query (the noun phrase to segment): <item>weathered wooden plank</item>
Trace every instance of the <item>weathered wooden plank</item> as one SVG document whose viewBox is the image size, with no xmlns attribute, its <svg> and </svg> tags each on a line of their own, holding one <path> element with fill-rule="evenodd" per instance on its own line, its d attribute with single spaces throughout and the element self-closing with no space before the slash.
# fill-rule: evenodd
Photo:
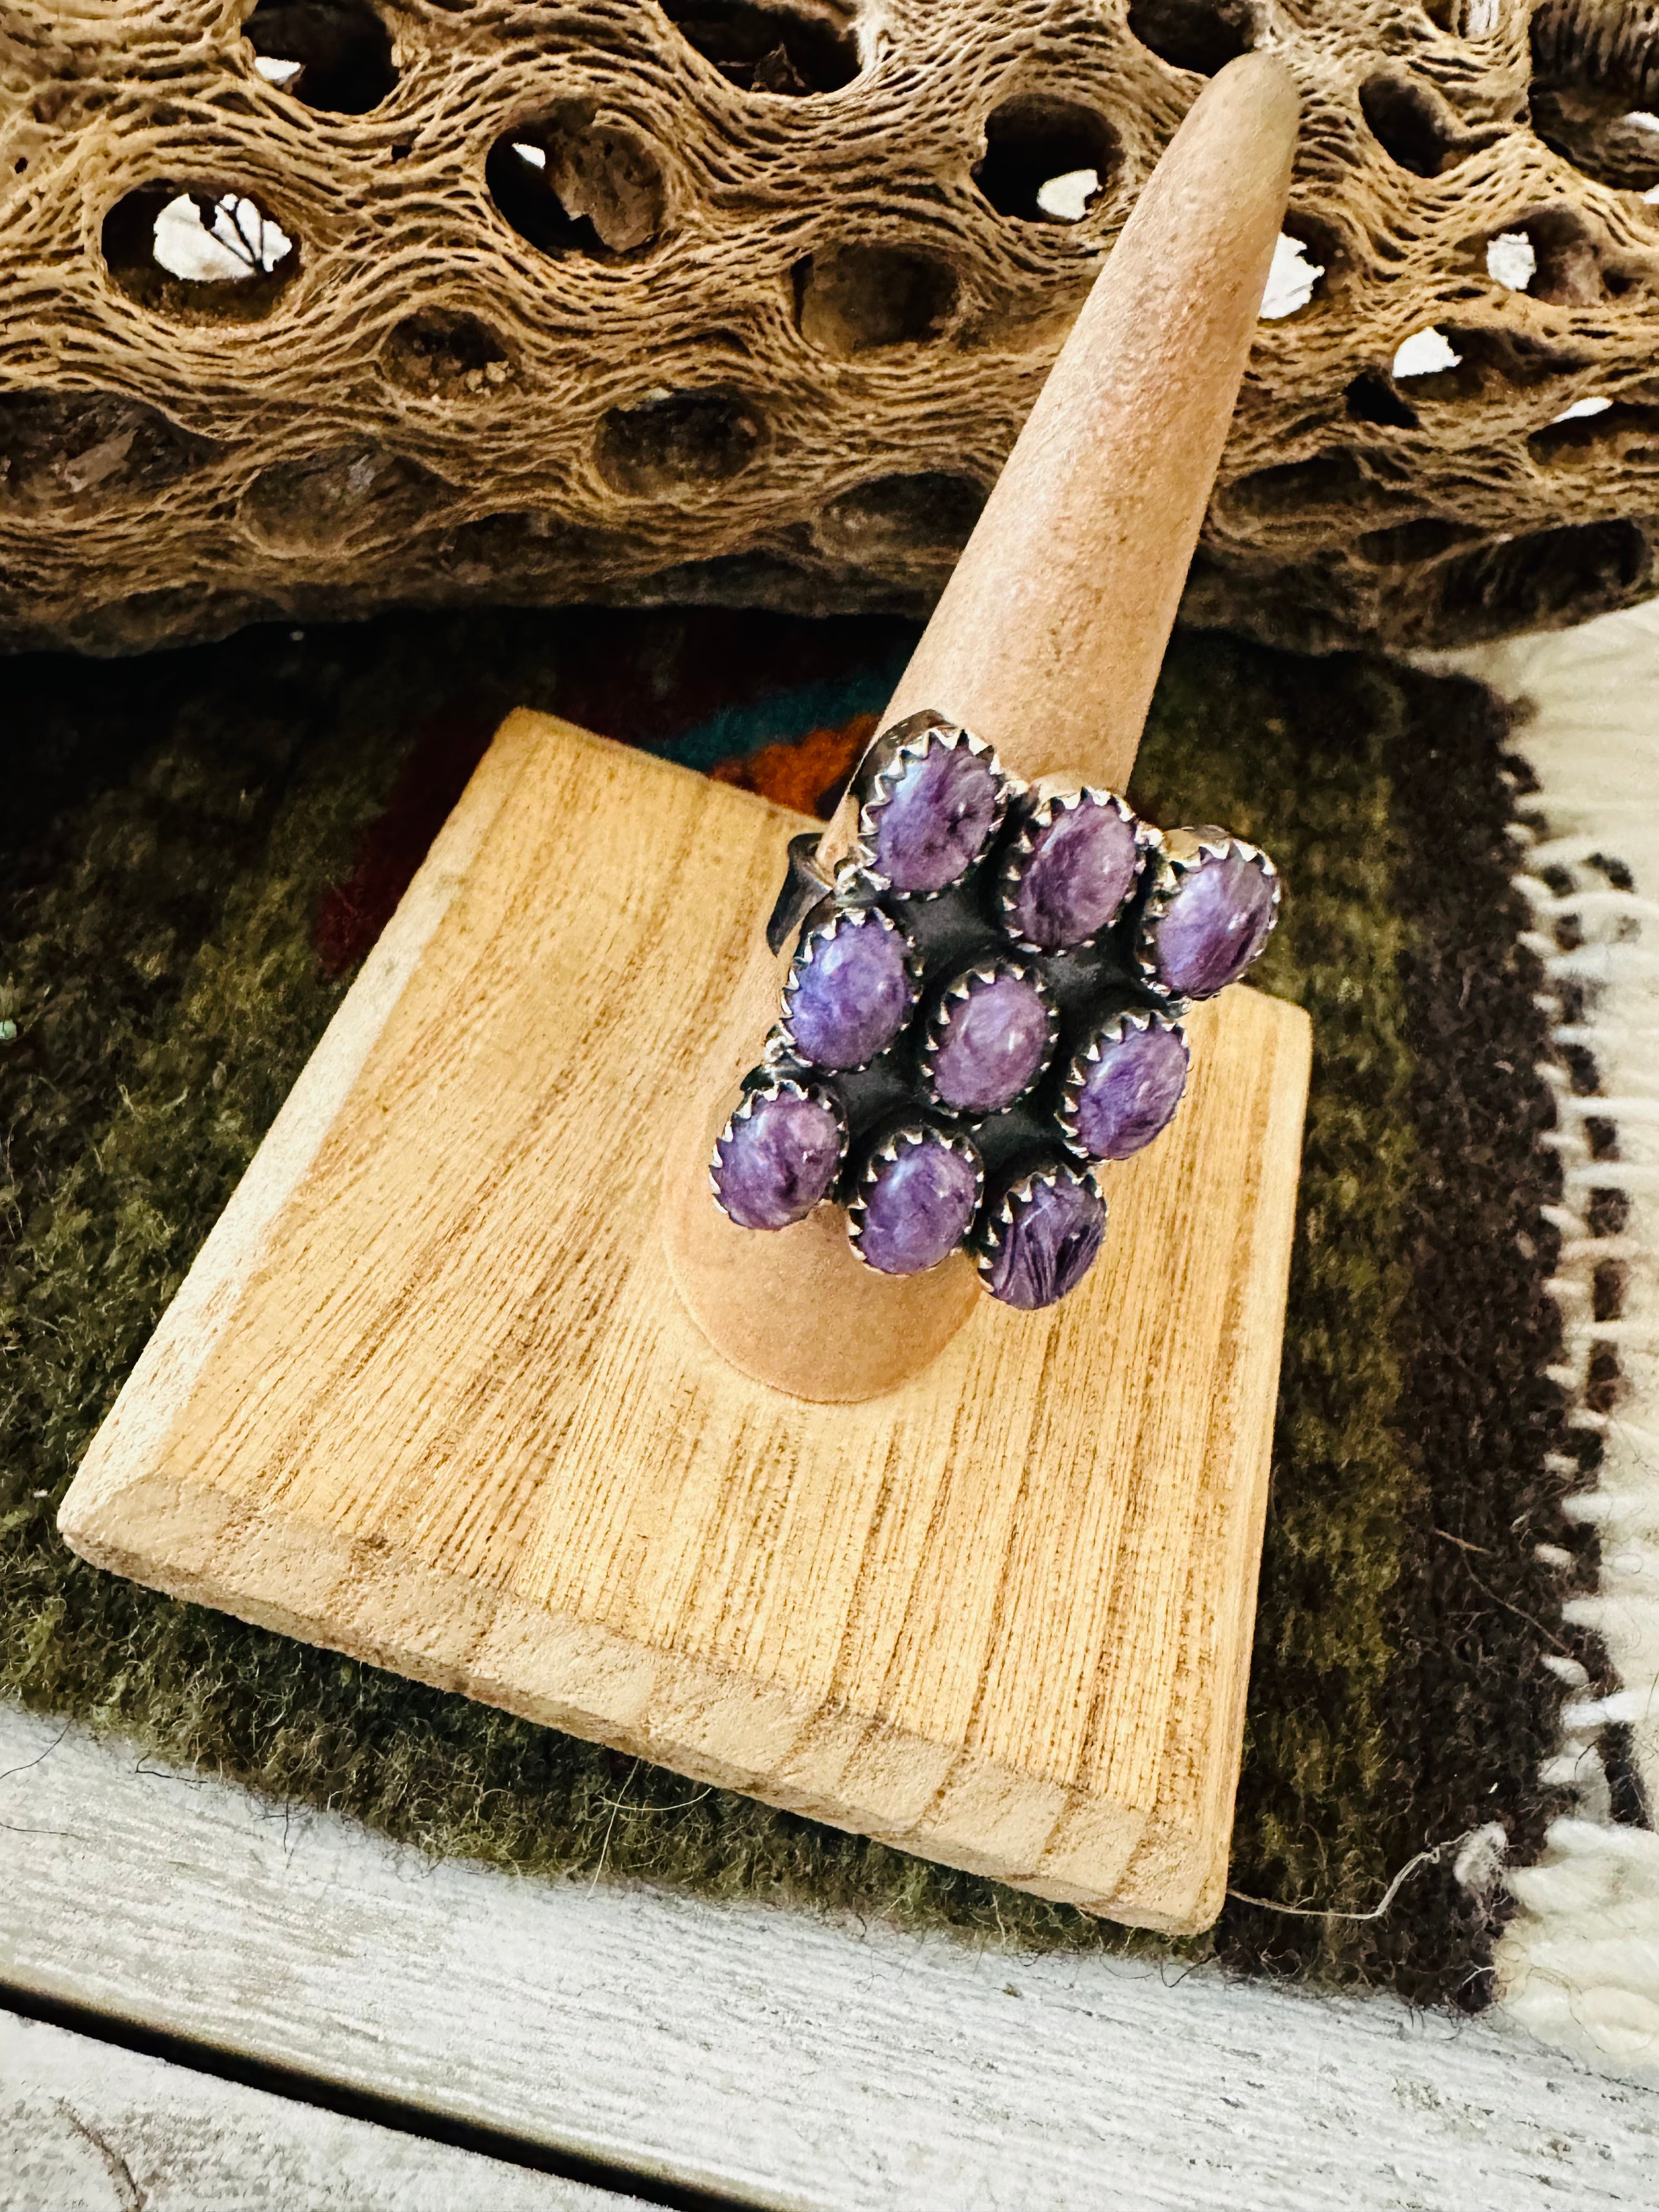
<svg viewBox="0 0 1659 2212">
<path fill-rule="evenodd" d="M 638 2199 L 566 2181 L 210 2076 L 0 2010 L 0 2212 L 643 2212 Z"/>
<path fill-rule="evenodd" d="M 1113 1225 L 1093 1274 L 1061 1304 L 1022 1314 L 981 1296 L 957 1256 L 970 1318 L 930 1366 L 860 1403 L 817 1404 L 753 1380 L 716 1354 L 676 1295 L 659 1218 L 663 1161 L 710 1085 L 709 1042 L 760 933 L 797 816 L 542 716 L 515 713 L 501 732 L 99 1434 L 61 1510 L 64 1533 L 100 1565 L 863 1833 L 1133 1923 L 1184 1931 L 1209 1924 L 1221 1905 L 1238 1764 L 1310 1044 L 1302 1010 L 1241 989 L 1194 1011 L 1192 1094 L 1165 1136 L 1109 1176 Z M 703 1139 L 696 1177 L 726 1279 L 796 1237 L 879 1300 L 915 1288 L 860 1269 L 837 1219 L 822 1213 L 770 1239 L 721 1223 L 702 1182 Z M 901 1324 L 878 1303 L 871 1340 Z M 758 1051 L 772 999 L 739 1049 Z"/>
<path fill-rule="evenodd" d="M 1096 1957 L 1027 1957 L 754 1905 L 725 1908 L 610 1883 L 545 1885 L 393 1850 L 336 1818 L 260 1803 L 236 1790 L 166 1772 L 60 1726 L 0 1708 L 0 1973 L 10 1982 L 604 2161 L 771 2207 L 1094 2212 L 1109 2201 L 1152 2209 L 1455 2212 L 1564 2212 L 1659 2202 L 1659 2095 L 1599 2078 L 1486 2024 Z"/>
</svg>

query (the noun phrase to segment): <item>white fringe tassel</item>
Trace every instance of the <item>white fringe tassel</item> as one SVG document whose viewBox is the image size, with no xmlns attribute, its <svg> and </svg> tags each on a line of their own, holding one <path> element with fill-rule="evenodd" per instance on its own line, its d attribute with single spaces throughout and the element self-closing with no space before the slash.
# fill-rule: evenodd
<svg viewBox="0 0 1659 2212">
<path fill-rule="evenodd" d="M 1604 1450 L 1595 1488 L 1569 1501 L 1569 1516 L 1597 1529 L 1602 1568 L 1595 1593 L 1568 1601 L 1566 1617 L 1601 1638 L 1623 1686 L 1598 1698 L 1576 1661 L 1549 1661 L 1568 1691 L 1561 1741 L 1541 1778 L 1578 1793 L 1578 1814 L 1553 1822 L 1541 1862 L 1504 1876 L 1520 1908 L 1498 1948 L 1498 2014 L 1547 2041 L 1626 2077 L 1659 2085 L 1659 1835 L 1613 1821 L 1598 1738 L 1609 1723 L 1628 1725 L 1649 1807 L 1659 1807 L 1659 601 L 1569 631 L 1433 659 L 1433 666 L 1470 673 L 1533 710 L 1516 744 L 1540 787 L 1522 805 L 1543 827 L 1521 833 L 1516 882 L 1533 908 L 1532 945 L 1544 963 L 1560 1063 L 1541 1070 L 1557 1096 L 1558 1127 L 1546 1139 L 1561 1157 L 1564 1203 L 1552 1213 L 1563 1243 L 1552 1287 L 1562 1316 L 1564 1350 L 1554 1376 L 1573 1399 L 1572 1423 L 1599 1434 Z M 1589 1364 L 1601 1347 L 1613 1350 L 1622 1375 L 1613 1409 L 1599 1415 L 1584 1403 Z M 1624 1192 L 1628 1215 L 1619 1234 L 1595 1236 L 1586 1216 L 1592 1191 Z M 1624 1272 L 1624 1295 L 1617 1318 L 1594 1317 L 1594 1278 L 1608 1261 Z M 1594 1055 L 1598 1095 L 1577 1095 L 1565 1059 L 1576 1046 Z M 1617 1158 L 1592 1156 L 1595 1123 L 1613 1125 Z M 1578 1019 L 1566 1020 L 1559 993 L 1579 986 Z M 1564 1567 L 1570 1555 L 1547 1545 L 1540 1556 Z"/>
</svg>

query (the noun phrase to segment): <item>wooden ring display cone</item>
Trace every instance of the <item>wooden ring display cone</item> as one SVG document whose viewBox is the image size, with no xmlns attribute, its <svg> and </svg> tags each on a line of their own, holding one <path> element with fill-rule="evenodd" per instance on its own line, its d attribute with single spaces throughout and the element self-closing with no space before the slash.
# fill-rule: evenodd
<svg viewBox="0 0 1659 2212">
<path fill-rule="evenodd" d="M 62 1533 L 88 1559 L 165 1589 L 908 1850 L 1143 1925 L 1190 1930 L 1219 1908 L 1238 1764 L 1310 1049 L 1305 1016 L 1249 989 L 1196 1010 L 1192 1095 L 1165 1136 L 1113 1172 L 1113 1231 L 1093 1273 L 1059 1306 L 1016 1313 L 945 1269 L 902 1322 L 909 1372 L 849 1367 L 847 1338 L 881 1336 L 872 1304 L 765 1288 L 768 1237 L 747 1238 L 754 1283 L 721 1274 L 699 1227 L 676 1240 L 677 1297 L 662 1231 L 664 1161 L 726 1076 L 709 1055 L 710 1017 L 732 1009 L 731 1052 L 752 1056 L 778 980 L 762 939 L 789 839 L 812 826 L 747 793 L 526 711 L 504 723 L 100 1430 L 60 1511 Z M 1244 353 L 1285 188 L 1295 100 L 1276 64 L 1252 58 L 1225 70 L 1200 99 L 1121 243 L 901 690 L 981 725 L 1020 772 L 1060 766 L 1124 780 Z M 675 1169 L 717 1225 L 699 1159 Z M 770 1360 L 788 1392 L 739 1370 Z"/>
<path fill-rule="evenodd" d="M 1298 102 L 1288 73 L 1269 55 L 1246 55 L 1226 67 L 1201 94 L 1176 134 L 1089 296 L 897 690 L 885 720 L 933 708 L 989 741 L 1012 772 L 1028 780 L 1060 769 L 1119 792 L 1125 789 L 1237 398 L 1287 197 Z M 664 1229 L 674 1282 L 698 1324 L 723 1356 L 753 1377 L 819 1402 L 867 1398 L 925 1369 L 967 1320 L 981 1294 L 965 1253 L 917 1276 L 879 1278 L 855 1259 L 839 1210 L 827 1205 L 783 1231 L 763 1234 L 734 1226 L 710 1202 L 707 1168 L 714 1140 L 777 1007 L 781 967 L 759 945 L 710 1056 L 702 1100 L 678 1136 L 665 1175 Z M 850 801 L 825 833 L 820 859 L 838 859 L 852 840 Z"/>
</svg>

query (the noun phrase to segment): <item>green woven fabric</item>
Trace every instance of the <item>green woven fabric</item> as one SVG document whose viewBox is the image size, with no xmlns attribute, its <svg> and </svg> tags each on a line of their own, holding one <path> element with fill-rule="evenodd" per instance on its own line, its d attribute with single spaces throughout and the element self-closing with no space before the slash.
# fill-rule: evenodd
<svg viewBox="0 0 1659 2212">
<path fill-rule="evenodd" d="M 12 662 L 0 1059 L 6 1132 L 0 1689 L 283 1798 L 337 1808 L 416 1844 L 542 1874 L 597 1871 L 945 1923 L 994 1943 L 1091 1946 L 1134 1940 L 1078 1916 L 145 1591 L 76 1562 L 54 1534 L 55 1504 L 127 1371 L 341 996 L 360 956 L 502 706 L 522 699 L 698 763 L 868 711 L 907 643 L 898 626 L 753 616 L 392 617 L 301 637 L 277 629 L 122 667 L 45 658 Z M 1412 1854 L 1496 1817 L 1525 1855 L 1551 1808 L 1534 1780 L 1553 1729 L 1553 1693 L 1539 1657 L 1565 1634 L 1532 1547 L 1558 1535 L 1559 1410 L 1541 1372 L 1553 1351 L 1537 1062 L 1546 1045 L 1507 872 L 1502 717 L 1477 688 L 1371 661 L 1298 659 L 1212 636 L 1174 645 L 1143 751 L 1135 794 L 1156 820 L 1223 821 L 1274 852 L 1290 892 L 1260 980 L 1313 1014 L 1316 1064 L 1232 1880 L 1237 1891 L 1300 1906 L 1364 1911 Z M 1418 1875 L 1382 1922 L 1285 1916 L 1236 1902 L 1200 1945 L 1242 1966 L 1391 1982 L 1413 1996 L 1480 2001 L 1492 1925 L 1440 1868 Z"/>
</svg>

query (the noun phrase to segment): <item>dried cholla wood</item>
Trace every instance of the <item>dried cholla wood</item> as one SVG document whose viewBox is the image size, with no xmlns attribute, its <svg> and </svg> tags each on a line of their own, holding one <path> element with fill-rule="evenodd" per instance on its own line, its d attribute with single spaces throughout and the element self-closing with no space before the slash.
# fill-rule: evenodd
<svg viewBox="0 0 1659 2212">
<path fill-rule="evenodd" d="M 1459 640 L 1583 616 L 1645 592 L 1659 514 L 1659 7 L 1592 0 L 8 0 L 0 15 L 0 642 L 112 650 L 225 631 L 252 617 L 362 612 L 393 602 L 720 597 L 811 609 L 931 603 L 1098 263 L 1205 74 L 1249 45 L 1273 45 L 1295 70 L 1307 106 L 1288 229 L 1324 272 L 1305 307 L 1264 325 L 1188 595 L 1188 614 L 1304 643 Z"/>
</svg>

